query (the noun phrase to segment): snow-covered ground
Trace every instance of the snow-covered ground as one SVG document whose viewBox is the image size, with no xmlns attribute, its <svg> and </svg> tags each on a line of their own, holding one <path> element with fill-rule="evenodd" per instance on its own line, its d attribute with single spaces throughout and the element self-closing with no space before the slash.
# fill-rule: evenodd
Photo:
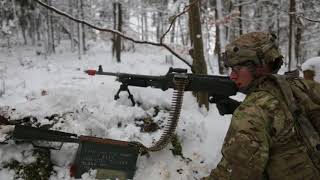
<svg viewBox="0 0 320 180">
<path fill-rule="evenodd" d="M 68 45 L 59 47 L 56 54 L 49 56 L 46 60 L 43 55 L 37 56 L 34 48 L 29 46 L 17 47 L 9 51 L 5 48 L 0 49 L 0 90 L 1 94 L 0 101 L 0 111 L 9 113 L 11 119 L 17 119 L 27 116 L 34 116 L 42 124 L 51 123 L 45 117 L 54 114 L 65 115 L 64 121 L 59 121 L 51 128 L 72 133 L 129 141 L 138 141 L 149 146 L 161 136 L 162 130 L 151 133 L 141 132 L 139 127 L 135 125 L 135 119 L 142 118 L 152 114 L 156 105 L 163 109 L 170 107 L 172 90 L 163 91 L 158 89 L 130 87 L 131 92 L 136 100 L 142 103 L 142 105 L 132 107 L 126 93 L 122 93 L 118 102 L 113 99 L 120 85 L 112 76 L 89 76 L 82 72 L 88 68 L 95 69 L 102 64 L 104 71 L 134 73 L 150 75 L 164 75 L 172 64 L 165 64 L 165 55 L 168 51 L 155 47 L 147 46 L 139 47 L 135 53 L 130 52 L 122 54 L 122 63 L 117 63 L 111 57 L 109 44 L 100 43 L 93 46 L 88 53 L 79 60 L 76 54 L 63 49 Z M 159 180 L 196 179 L 208 175 L 211 169 L 215 167 L 221 157 L 220 150 L 231 116 L 220 116 L 214 104 L 210 104 L 210 111 L 198 107 L 194 98 L 190 92 L 185 92 L 181 115 L 176 132 L 182 145 L 183 155 L 192 161 L 187 161 L 179 156 L 174 156 L 170 150 L 171 144 L 161 151 L 150 153 L 150 157 L 144 156 L 138 156 L 137 167 L 134 179 L 145 180 L 154 179 Z M 73 160 L 77 149 L 77 145 L 66 143 L 61 150 L 51 150 L 51 156 L 55 172 L 49 179 L 74 179 L 69 176 L 69 167 Z M 29 152 L 34 148 L 30 145 L 24 144 L 17 145 L 11 143 L 0 145 L 0 164 L 13 158 L 23 164 L 35 160 Z M 14 178 L 14 171 L 0 166 L 0 179 L 10 180 Z M 160 111 L 155 120 L 159 122 L 168 119 L 168 111 Z M 188 68 L 184 64 L 175 59 L 173 67 Z M 95 179 L 88 173 L 83 175 L 83 179 Z"/>
</svg>

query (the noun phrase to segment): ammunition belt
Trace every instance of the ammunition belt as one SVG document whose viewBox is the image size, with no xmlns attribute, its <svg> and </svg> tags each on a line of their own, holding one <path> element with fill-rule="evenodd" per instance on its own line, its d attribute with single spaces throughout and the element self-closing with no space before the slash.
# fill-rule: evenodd
<svg viewBox="0 0 320 180">
<path fill-rule="evenodd" d="M 151 151 L 152 152 L 161 150 L 167 146 L 171 139 L 174 134 L 176 128 L 179 120 L 182 104 L 184 92 L 185 87 L 188 82 L 188 81 L 187 77 L 184 77 L 183 74 L 179 74 L 179 76 L 174 78 L 175 89 L 173 93 L 169 117 L 168 121 L 160 138 L 157 142 L 150 147 L 145 147 L 142 143 L 138 142 L 133 142 L 135 145 L 139 147 L 141 153 L 142 152 L 147 152 Z"/>
</svg>

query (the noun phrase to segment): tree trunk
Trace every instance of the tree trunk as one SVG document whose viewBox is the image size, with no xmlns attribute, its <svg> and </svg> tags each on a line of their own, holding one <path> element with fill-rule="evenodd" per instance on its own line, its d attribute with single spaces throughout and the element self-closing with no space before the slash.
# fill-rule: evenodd
<svg viewBox="0 0 320 180">
<path fill-rule="evenodd" d="M 11 0 L 12 4 L 13 15 L 14 17 L 14 22 L 17 23 L 18 21 L 18 19 L 16 7 L 15 0 Z M 17 35 L 18 38 L 19 36 L 19 31 L 16 31 Z"/>
<path fill-rule="evenodd" d="M 216 24 L 216 40 L 215 49 L 214 51 L 217 57 L 219 69 L 219 73 L 222 74 L 224 74 L 224 67 L 222 59 L 222 49 L 224 45 L 224 35 L 223 30 L 224 30 L 222 25 L 218 24 Z M 216 0 L 215 17 L 216 21 L 217 20 L 221 18 L 222 18 L 222 5 L 221 0 Z"/>
<path fill-rule="evenodd" d="M 114 20 L 113 28 L 116 29 L 117 27 L 117 3 L 113 3 L 113 22 Z M 116 34 L 112 34 L 112 40 L 111 38 L 112 44 L 112 57 L 116 56 L 115 55 L 116 49 L 116 43 L 115 45 L 116 41 Z"/>
<path fill-rule="evenodd" d="M 201 3 L 197 2 L 191 8 L 189 12 L 189 28 L 191 33 L 190 34 L 190 39 L 192 39 L 193 44 L 193 49 L 190 50 L 190 54 L 193 59 L 193 61 L 192 66 L 195 74 L 207 74 L 207 69 L 205 60 L 204 56 L 203 47 L 202 33 L 200 15 L 200 4 Z M 205 105 L 204 106 L 208 109 L 209 109 L 208 98 L 208 93 L 206 92 L 193 92 L 196 96 L 199 106 Z M 192 4 L 193 0 L 189 0 Z"/>
<path fill-rule="evenodd" d="M 216 37 L 214 53 L 216 55 L 218 63 L 219 73 L 221 74 L 225 73 L 223 71 L 223 65 L 221 55 L 221 42 L 220 37 L 221 39 L 221 34 L 219 24 L 217 24 L 215 25 L 216 29 Z M 215 12 L 215 19 L 218 20 L 220 18 L 218 14 L 218 9 L 216 5 Z"/>
<path fill-rule="evenodd" d="M 25 9 L 21 9 L 21 15 L 19 17 L 19 24 L 21 28 L 22 35 L 24 40 L 24 43 L 26 46 L 27 42 L 27 38 L 26 34 L 28 23 L 26 16 L 26 11 Z"/>
<path fill-rule="evenodd" d="M 300 56 L 301 49 L 301 47 L 302 49 L 301 44 L 303 29 L 303 24 L 300 19 L 296 19 L 296 28 L 295 49 L 295 56 L 297 65 L 301 65 L 302 61 L 301 63 L 301 54 Z"/>
<path fill-rule="evenodd" d="M 140 15 L 141 27 L 141 39 L 144 40 L 145 40 L 145 38 L 144 33 L 145 35 L 144 26 L 144 19 L 143 14 Z"/>
<path fill-rule="evenodd" d="M 211 55 L 210 54 L 210 50 L 212 49 L 211 44 L 213 44 L 213 42 L 211 42 L 211 33 L 209 33 L 211 30 L 211 25 L 208 24 L 210 23 L 203 23 L 205 24 L 206 34 L 207 35 L 205 39 L 204 38 L 205 46 L 205 57 L 207 57 L 207 61 L 206 61 L 208 66 L 210 70 L 211 71 L 207 71 L 213 73 L 214 73 L 213 62 L 214 59 L 210 59 Z"/>
<path fill-rule="evenodd" d="M 47 10 L 47 15 L 46 13 L 47 19 L 46 17 L 47 21 L 47 48 L 48 46 L 47 51 L 47 53 L 50 54 L 55 52 L 54 41 L 53 29 L 52 20 L 52 14 L 50 10 L 48 8 Z M 51 5 L 51 0 L 47 0 L 47 3 L 50 7 Z"/>
<path fill-rule="evenodd" d="M 41 24 L 42 26 L 41 19 L 41 14 L 39 8 L 37 8 L 36 11 L 37 12 L 36 17 L 36 27 L 37 41 L 41 41 L 41 32 L 40 34 L 41 28 Z"/>
<path fill-rule="evenodd" d="M 182 24 L 181 23 L 181 18 L 182 17 L 178 18 L 178 28 L 180 31 L 180 37 L 182 45 L 187 45 L 185 38 L 183 29 L 184 29 Z"/>
<path fill-rule="evenodd" d="M 87 50 L 86 47 L 86 42 L 85 38 L 86 40 L 85 36 L 86 38 L 85 31 L 85 25 L 83 24 L 81 24 L 82 34 L 82 47 L 84 55 L 86 51 Z M 84 20 L 84 3 L 83 1 L 85 0 L 80 0 L 80 7 L 81 15 L 81 19 Z"/>
<path fill-rule="evenodd" d="M 118 30 L 120 33 L 122 30 L 122 10 L 121 3 L 113 3 L 113 7 L 114 23 L 114 29 Z M 112 56 L 114 57 L 115 54 L 117 62 L 121 62 L 121 36 L 117 35 L 118 34 L 113 34 L 112 43 Z"/>
<path fill-rule="evenodd" d="M 77 24 L 78 40 L 78 57 L 80 60 L 83 53 L 83 49 L 82 34 L 82 27 L 80 23 Z M 81 0 L 78 0 L 77 3 L 77 18 L 80 19 L 81 19 Z"/>
<path fill-rule="evenodd" d="M 277 40 L 276 38 L 278 45 L 280 42 L 280 23 L 281 19 L 280 21 L 281 16 L 280 18 L 280 13 L 281 12 L 277 11 Z M 280 0 L 280 4 L 281 4 L 281 0 Z M 278 8 L 280 8 L 279 6 Z"/>
<path fill-rule="evenodd" d="M 35 45 L 36 38 L 35 34 L 36 36 L 36 14 L 35 9 L 30 9 L 28 15 L 30 25 L 28 30 L 29 34 L 29 36 L 31 40 L 32 45 Z"/>
<path fill-rule="evenodd" d="M 121 36 L 117 35 L 116 38 L 116 56 L 117 62 L 121 62 Z M 118 15 L 117 30 L 120 32 L 122 32 L 122 10 L 121 3 L 118 3 Z"/>
<path fill-rule="evenodd" d="M 70 29 L 70 41 L 71 51 L 74 52 L 75 50 L 75 44 L 74 29 L 74 22 L 70 20 L 69 22 L 68 20 L 68 22 Z M 74 16 L 73 9 L 74 7 L 73 0 L 69 0 L 69 14 L 72 16 Z"/>
<path fill-rule="evenodd" d="M 158 12 L 156 20 L 157 21 L 156 24 L 156 36 L 157 40 L 160 40 L 160 37 L 162 33 L 161 28 L 162 30 L 161 26 L 162 26 L 161 22 L 162 16 L 162 12 Z"/>
<path fill-rule="evenodd" d="M 57 30 L 56 35 L 57 41 L 57 45 L 60 45 L 61 43 L 61 33 L 62 29 L 63 29 L 61 25 L 57 25 Z"/>
<path fill-rule="evenodd" d="M 190 45 L 193 46 L 194 44 L 193 40 L 194 41 L 193 37 L 194 31 L 193 24 L 196 23 L 192 21 L 196 18 L 192 17 L 193 15 L 194 17 L 193 12 L 194 14 L 193 10 L 194 11 L 193 9 L 195 8 L 191 8 L 189 11 L 188 25 L 189 29 L 190 41 Z M 193 59 L 193 56 L 194 55 L 190 54 L 192 57 Z"/>
<path fill-rule="evenodd" d="M 147 14 L 147 12 L 144 12 L 142 16 L 143 16 L 144 22 L 144 34 L 143 34 L 145 38 L 143 39 L 147 41 L 148 41 L 149 37 L 148 36 L 148 22 L 147 17 L 148 19 Z"/>
<path fill-rule="evenodd" d="M 234 39 L 235 33 L 235 29 L 233 28 L 229 28 L 227 25 L 225 28 L 225 32 L 222 32 L 219 34 L 223 35 L 219 37 L 221 37 L 225 34 L 226 39 L 229 41 Z M 228 8 L 228 13 L 231 13 L 233 6 L 233 4 L 231 0 L 228 0 L 226 7 L 227 10 Z M 222 17 L 222 9 L 218 10 L 218 16 L 221 17 Z M 221 9 L 222 7 L 221 1 L 215 0 L 216 1 L 216 5 L 219 5 L 219 1 L 220 3 Z M 221 28 L 220 29 L 221 31 Z M 222 45 L 221 46 L 222 48 Z"/>
<path fill-rule="evenodd" d="M 239 21 L 239 35 L 242 35 L 243 33 L 242 18 L 241 20 L 242 16 L 242 5 L 239 6 L 239 12 L 240 12 L 238 20 L 239 19 L 238 23 Z M 240 5 L 242 3 L 242 0 L 239 0 Z"/>
<path fill-rule="evenodd" d="M 50 29 L 51 29 L 50 31 L 51 35 L 50 33 L 51 37 L 51 44 L 52 52 L 55 53 L 55 46 L 54 31 L 54 25 L 53 20 L 54 16 L 53 18 L 53 14 L 50 10 L 49 14 L 50 24 Z M 50 7 L 52 4 L 52 0 L 50 0 Z"/>
<path fill-rule="evenodd" d="M 170 39 L 170 43 L 173 43 L 171 44 L 175 43 L 175 35 L 176 27 L 175 29 L 176 25 L 175 27 L 175 21 L 171 29 Z"/>
<path fill-rule="evenodd" d="M 295 65 L 292 64 L 295 62 L 295 52 L 294 54 L 295 46 L 295 31 L 294 33 L 295 25 L 295 16 L 294 14 L 290 14 L 289 17 L 289 40 L 288 51 L 289 61 L 288 66 L 288 70 L 291 71 L 291 67 Z M 295 12 L 295 0 L 290 0 L 290 12 L 293 13 Z"/>
</svg>

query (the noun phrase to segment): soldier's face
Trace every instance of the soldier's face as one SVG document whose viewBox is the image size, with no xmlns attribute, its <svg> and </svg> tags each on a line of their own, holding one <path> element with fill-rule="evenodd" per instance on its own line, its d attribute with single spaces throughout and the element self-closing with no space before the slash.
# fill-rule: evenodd
<svg viewBox="0 0 320 180">
<path fill-rule="evenodd" d="M 235 83 L 239 89 L 246 89 L 252 81 L 253 79 L 252 71 L 249 70 L 247 66 L 235 66 L 231 68 L 230 79 L 235 82 Z"/>
</svg>

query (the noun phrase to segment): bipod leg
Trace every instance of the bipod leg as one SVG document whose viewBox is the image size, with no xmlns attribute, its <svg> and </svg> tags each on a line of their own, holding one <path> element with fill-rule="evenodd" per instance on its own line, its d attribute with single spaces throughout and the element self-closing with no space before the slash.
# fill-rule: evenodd
<svg viewBox="0 0 320 180">
<path fill-rule="evenodd" d="M 131 94 L 128 88 L 126 89 L 129 95 L 128 96 L 128 97 L 131 101 L 132 102 L 132 106 L 135 106 L 135 103 L 133 95 Z"/>
<path fill-rule="evenodd" d="M 119 89 L 114 97 L 115 101 L 116 100 L 120 98 L 119 95 L 119 93 L 122 91 L 127 91 L 129 95 L 128 96 L 128 97 L 131 101 L 132 102 L 132 106 L 135 106 L 135 103 L 133 95 L 131 94 L 128 88 L 128 85 L 124 84 L 121 84 Z"/>
<path fill-rule="evenodd" d="M 119 89 L 115 95 L 114 98 L 114 100 L 116 100 L 120 98 L 119 95 L 120 92 L 124 90 L 122 90 L 122 84 Z"/>
</svg>

